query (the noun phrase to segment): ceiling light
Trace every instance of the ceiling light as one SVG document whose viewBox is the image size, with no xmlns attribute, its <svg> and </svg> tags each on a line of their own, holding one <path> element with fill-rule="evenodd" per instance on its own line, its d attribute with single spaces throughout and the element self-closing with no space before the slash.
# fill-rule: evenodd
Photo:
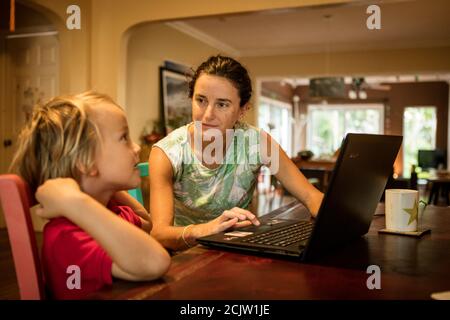
<svg viewBox="0 0 450 320">
<path fill-rule="evenodd" d="M 360 99 L 367 99 L 367 95 L 366 91 L 362 90 L 360 90 L 358 95 Z"/>
</svg>

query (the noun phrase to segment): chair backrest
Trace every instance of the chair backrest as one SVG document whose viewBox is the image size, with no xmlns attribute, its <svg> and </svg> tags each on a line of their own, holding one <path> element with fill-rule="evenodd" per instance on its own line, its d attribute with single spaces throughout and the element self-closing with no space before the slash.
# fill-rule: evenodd
<svg viewBox="0 0 450 320">
<path fill-rule="evenodd" d="M 33 228 L 30 212 L 30 208 L 35 202 L 28 186 L 23 179 L 16 175 L 10 174 L 0 175 L 0 199 L 4 214 L 10 242 L 20 294 L 21 300 L 40 300 L 45 298 L 43 277 L 40 264 L 35 234 Z"/>
<path fill-rule="evenodd" d="M 141 203 L 143 205 L 144 205 L 142 192 L 141 188 L 138 188 L 134 189 L 128 190 L 128 193 Z M 140 172 L 140 176 L 143 177 L 147 177 L 149 174 L 149 166 L 148 162 L 141 162 L 143 163 L 139 163 L 137 166 Z"/>
</svg>

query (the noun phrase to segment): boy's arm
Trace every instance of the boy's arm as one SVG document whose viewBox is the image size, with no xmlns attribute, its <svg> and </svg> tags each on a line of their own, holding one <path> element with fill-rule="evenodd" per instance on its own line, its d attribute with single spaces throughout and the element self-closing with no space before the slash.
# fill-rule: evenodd
<svg viewBox="0 0 450 320">
<path fill-rule="evenodd" d="M 60 178 L 46 181 L 36 192 L 36 198 L 42 206 L 35 213 L 46 218 L 54 218 L 62 215 L 80 227 L 96 240 L 112 259 L 113 263 L 112 272 L 113 276 L 129 280 L 151 280 L 159 277 L 167 271 L 170 264 L 170 257 L 166 250 L 151 236 L 132 224 L 113 214 L 108 209 L 91 197 L 81 191 L 78 185 L 72 178 Z"/>
</svg>

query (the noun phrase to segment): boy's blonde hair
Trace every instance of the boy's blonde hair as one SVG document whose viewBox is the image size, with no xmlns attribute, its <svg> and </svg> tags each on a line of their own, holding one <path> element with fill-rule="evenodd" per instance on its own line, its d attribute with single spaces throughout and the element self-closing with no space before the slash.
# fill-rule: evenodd
<svg viewBox="0 0 450 320">
<path fill-rule="evenodd" d="M 94 164 L 97 143 L 100 142 L 100 135 L 97 127 L 94 122 L 90 120 L 89 114 L 96 103 L 106 102 L 117 105 L 109 96 L 92 91 L 88 91 L 77 95 L 56 97 L 43 105 L 38 105 L 34 107 L 31 118 L 21 131 L 18 142 L 18 148 L 14 156 L 11 169 L 27 181 L 34 193 L 39 185 L 52 178 L 69 177 L 78 180 L 82 172 L 89 172 Z"/>
</svg>

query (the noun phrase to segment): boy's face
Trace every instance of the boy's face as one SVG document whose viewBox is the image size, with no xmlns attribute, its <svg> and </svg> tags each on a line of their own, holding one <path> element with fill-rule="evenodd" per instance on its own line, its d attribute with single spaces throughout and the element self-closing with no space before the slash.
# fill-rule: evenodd
<svg viewBox="0 0 450 320">
<path fill-rule="evenodd" d="M 110 191 L 116 191 L 136 188 L 140 182 L 140 173 L 136 166 L 139 161 L 139 157 L 140 147 L 130 139 L 127 120 L 124 112 L 119 107 L 107 102 L 103 102 L 95 105 L 91 112 L 91 118 L 97 126 L 100 132 L 100 141 L 97 148 L 95 162 L 95 166 L 98 172 L 96 182 L 100 184 Z"/>
</svg>

